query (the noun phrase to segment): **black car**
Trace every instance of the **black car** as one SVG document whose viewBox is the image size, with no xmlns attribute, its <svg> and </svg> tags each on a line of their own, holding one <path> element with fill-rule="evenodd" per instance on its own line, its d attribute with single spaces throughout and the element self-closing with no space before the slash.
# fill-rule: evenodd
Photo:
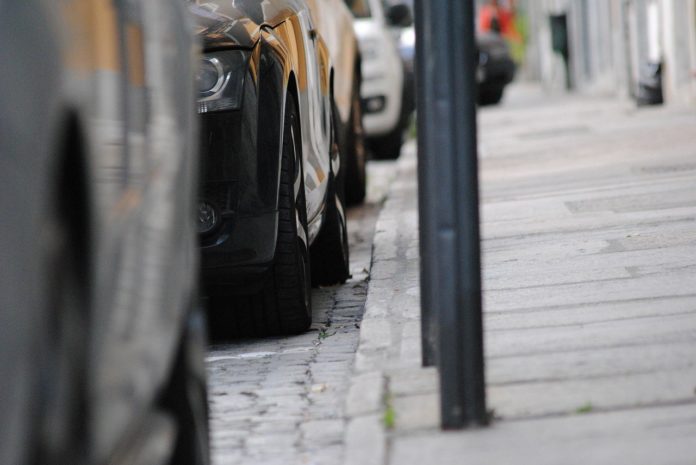
<svg viewBox="0 0 696 465">
<path fill-rule="evenodd" d="M 199 34 L 204 44 L 204 55 L 199 76 L 199 112 L 201 119 L 202 192 L 199 207 L 199 230 L 202 255 L 202 283 L 211 305 L 211 318 L 226 315 L 229 331 L 250 334 L 291 334 L 307 330 L 311 323 L 311 285 L 327 285 L 345 282 L 349 274 L 347 227 L 344 206 L 342 157 L 338 150 L 333 97 L 332 65 L 329 52 L 312 21 L 311 12 L 302 0 L 279 0 L 271 3 L 258 0 L 241 0 L 234 2 L 207 2 L 190 6 L 199 21 Z"/>
<path fill-rule="evenodd" d="M 499 103 L 502 99 L 505 87 L 514 79 L 516 69 L 516 65 L 511 56 L 509 46 L 503 37 L 495 33 L 483 33 L 477 35 L 476 40 L 479 54 L 478 73 L 478 101 L 480 105 L 489 105 Z"/>
</svg>

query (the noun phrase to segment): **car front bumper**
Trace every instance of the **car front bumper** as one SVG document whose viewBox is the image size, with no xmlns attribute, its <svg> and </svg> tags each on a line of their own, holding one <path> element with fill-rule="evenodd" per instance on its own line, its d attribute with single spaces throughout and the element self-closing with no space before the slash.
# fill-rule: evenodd
<svg viewBox="0 0 696 465">
<path fill-rule="evenodd" d="M 483 87 L 499 87 L 507 85 L 514 79 L 516 68 L 514 61 L 510 57 L 495 58 L 491 58 L 484 64 L 479 67 L 480 78 L 479 86 Z"/>
<path fill-rule="evenodd" d="M 255 112 L 237 110 L 201 115 L 201 155 L 202 174 L 200 200 L 213 207 L 216 219 L 215 224 L 210 230 L 200 233 L 201 261 L 203 286 L 223 286 L 230 289 L 248 287 L 251 281 L 255 281 L 269 269 L 274 259 L 278 219 L 277 202 L 278 164 L 277 156 L 265 155 L 257 143 L 257 137 L 250 135 L 258 133 Z"/>
<path fill-rule="evenodd" d="M 361 96 L 364 128 L 366 136 L 375 137 L 386 135 L 398 127 L 401 119 L 401 113 L 403 85 L 403 72 L 401 68 L 397 71 L 385 69 L 380 65 L 366 64 L 361 90 Z"/>
</svg>

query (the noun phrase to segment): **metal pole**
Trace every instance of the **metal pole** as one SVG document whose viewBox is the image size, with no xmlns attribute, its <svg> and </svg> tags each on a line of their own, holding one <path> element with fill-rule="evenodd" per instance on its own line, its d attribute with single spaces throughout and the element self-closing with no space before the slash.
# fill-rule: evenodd
<svg viewBox="0 0 696 465">
<path fill-rule="evenodd" d="M 634 79 L 633 68 L 634 70 L 632 51 L 632 45 L 631 22 L 630 15 L 632 10 L 630 6 L 631 0 L 624 0 L 621 4 L 620 14 L 623 36 L 623 47 L 625 64 L 626 82 L 629 97 L 636 100 L 637 94 Z"/>
<path fill-rule="evenodd" d="M 416 1 L 414 8 L 416 28 L 416 53 L 415 57 L 416 75 L 416 93 L 417 113 L 419 166 L 418 173 L 418 182 L 419 212 L 419 228 L 421 297 L 421 332 L 422 364 L 427 367 L 436 365 L 437 322 L 435 320 L 437 314 L 434 310 L 437 296 L 433 292 L 434 288 L 429 284 L 432 274 L 436 271 L 432 266 L 432 257 L 431 252 L 434 248 L 435 230 L 431 228 L 433 217 L 423 213 L 433 210 L 435 198 L 429 194 L 426 173 L 433 171 L 425 167 L 427 161 L 421 156 L 427 151 L 427 129 L 426 122 L 431 120 L 432 114 L 432 108 L 424 103 L 427 102 L 425 84 L 426 80 L 425 66 L 421 66 L 421 56 L 425 56 L 423 45 L 425 35 L 424 31 L 428 26 L 422 1 Z"/>
<path fill-rule="evenodd" d="M 425 310 L 424 321 L 428 319 L 428 312 L 435 312 L 437 320 L 437 362 L 440 374 L 442 428 L 451 429 L 487 424 L 483 354 L 477 155 L 476 120 L 476 54 L 473 0 L 417 0 L 418 11 L 422 16 L 417 24 L 419 40 L 419 102 L 420 136 L 426 136 L 419 156 L 421 213 L 421 240 L 425 253 L 421 258 L 428 275 L 422 275 L 424 302 L 431 304 Z"/>
</svg>

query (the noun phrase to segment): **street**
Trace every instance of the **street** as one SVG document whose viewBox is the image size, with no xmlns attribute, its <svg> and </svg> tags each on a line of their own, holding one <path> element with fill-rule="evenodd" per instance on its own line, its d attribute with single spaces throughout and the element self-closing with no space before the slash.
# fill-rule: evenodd
<svg viewBox="0 0 696 465">
<path fill-rule="evenodd" d="M 56 2 L 4 2 L 0 19 L 0 103 L 0 441 L 1 465 L 696 465 L 696 0 L 238 0 L 228 1 L 67 0 Z"/>
<path fill-rule="evenodd" d="M 501 106 L 480 111 L 482 220 L 484 263 L 487 390 L 493 428 L 457 434 L 439 432 L 438 386 L 436 369 L 421 367 L 415 143 L 409 143 L 398 162 L 370 163 L 368 203 L 349 212 L 353 278 L 343 286 L 314 290 L 314 328 L 297 337 L 244 340 L 214 340 L 208 355 L 213 460 L 215 464 L 301 464 L 334 465 L 450 463 L 517 463 L 518 454 L 542 459 L 537 463 L 654 463 L 666 448 L 677 463 L 690 455 L 687 438 L 693 436 L 693 230 L 693 135 L 688 131 L 694 116 L 684 108 L 638 110 L 624 103 L 588 97 L 546 96 L 538 86 L 517 84 Z M 537 438 L 548 443 L 541 453 L 536 444 Z M 631 461 L 613 460 L 618 456 L 631 456 Z"/>
<path fill-rule="evenodd" d="M 293 337 L 235 340 L 214 339 L 207 358 L 209 385 L 212 453 L 214 465 L 227 465 L 240 463 L 271 464 L 303 463 L 328 465 L 343 463 L 344 409 L 367 291 L 375 222 L 394 171 L 394 162 L 377 161 L 368 163 L 368 198 L 364 205 L 348 210 L 352 278 L 342 286 L 313 289 L 313 327 L 308 333 Z"/>
</svg>

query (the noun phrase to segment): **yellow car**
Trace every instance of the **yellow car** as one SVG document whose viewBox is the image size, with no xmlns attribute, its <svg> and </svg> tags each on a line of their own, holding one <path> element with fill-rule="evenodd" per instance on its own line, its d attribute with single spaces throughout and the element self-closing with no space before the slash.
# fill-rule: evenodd
<svg viewBox="0 0 696 465">
<path fill-rule="evenodd" d="M 190 8 L 197 17 L 204 53 L 199 74 L 199 111 L 201 118 L 202 195 L 199 207 L 199 224 L 203 285 L 212 305 L 213 315 L 226 314 L 232 318 L 228 330 L 251 334 L 291 334 L 305 331 L 311 324 L 311 285 L 329 285 L 345 282 L 349 275 L 349 259 L 344 190 L 347 163 L 340 149 L 340 118 L 337 103 L 337 84 L 341 81 L 345 116 L 350 118 L 353 86 L 338 78 L 331 52 L 319 26 L 318 10 L 312 10 L 303 0 L 196 1 Z M 354 61 L 349 73 L 353 76 L 357 65 Z"/>
<path fill-rule="evenodd" d="M 361 101 L 362 69 L 362 59 L 358 42 L 353 25 L 353 15 L 343 0 L 306 0 L 318 31 L 328 48 L 334 72 L 333 84 L 339 147 L 345 162 L 345 196 L 347 205 L 361 204 L 364 200 L 366 193 L 366 169 L 367 155 L 364 144 L 363 115 Z"/>
</svg>

